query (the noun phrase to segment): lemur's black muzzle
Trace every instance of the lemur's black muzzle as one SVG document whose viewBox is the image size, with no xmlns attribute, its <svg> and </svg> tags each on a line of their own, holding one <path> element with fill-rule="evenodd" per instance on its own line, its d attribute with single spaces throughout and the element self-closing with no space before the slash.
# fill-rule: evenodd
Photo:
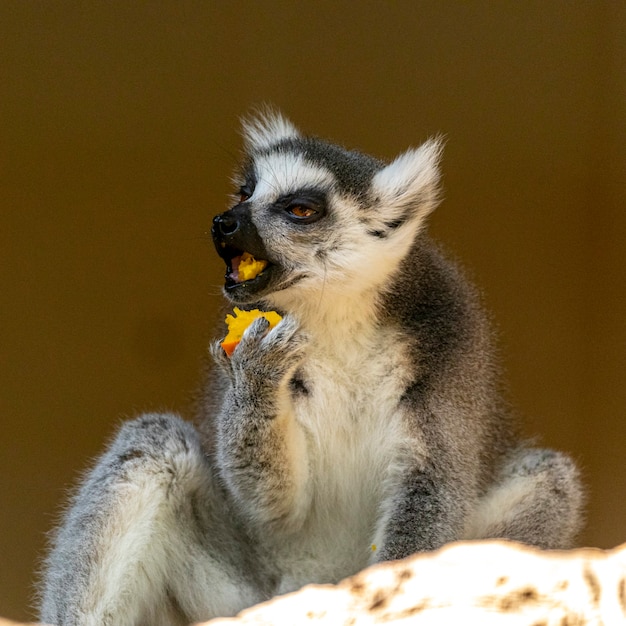
<svg viewBox="0 0 626 626">
<path fill-rule="evenodd" d="M 251 217 L 250 206 L 244 202 L 213 218 L 212 235 L 215 247 L 220 257 L 224 260 L 226 267 L 224 288 L 227 296 L 234 302 L 243 303 L 249 302 L 269 286 L 276 274 L 277 268 L 268 257 L 265 245 Z"/>
<path fill-rule="evenodd" d="M 228 263 L 232 258 L 245 252 L 252 254 L 256 259 L 266 259 L 266 249 L 256 227 L 252 221 L 250 213 L 250 207 L 244 203 L 237 206 L 215 217 L 213 221 L 212 234 L 214 244 L 219 255 Z"/>
</svg>

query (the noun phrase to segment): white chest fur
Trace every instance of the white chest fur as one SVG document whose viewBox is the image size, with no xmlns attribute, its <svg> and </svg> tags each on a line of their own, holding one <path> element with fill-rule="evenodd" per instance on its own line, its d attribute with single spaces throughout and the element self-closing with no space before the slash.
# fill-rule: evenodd
<svg viewBox="0 0 626 626">
<path fill-rule="evenodd" d="M 276 554 L 280 570 L 284 572 L 280 593 L 294 589 L 306 581 L 330 582 L 338 580 L 366 566 L 372 554 L 372 543 L 385 495 L 391 486 L 402 458 L 402 447 L 406 437 L 398 407 L 399 399 L 406 383 L 406 369 L 403 365 L 402 351 L 391 337 L 377 337 L 370 335 L 357 339 L 325 338 L 312 344 L 306 360 L 299 372 L 306 391 L 294 392 L 295 417 L 304 431 L 308 455 L 308 491 L 303 527 L 292 535 L 280 538 Z"/>
</svg>

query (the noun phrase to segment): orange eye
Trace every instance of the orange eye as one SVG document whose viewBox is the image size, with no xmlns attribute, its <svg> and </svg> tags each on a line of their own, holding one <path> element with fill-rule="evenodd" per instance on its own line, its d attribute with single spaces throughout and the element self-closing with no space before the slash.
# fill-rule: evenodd
<svg viewBox="0 0 626 626">
<path fill-rule="evenodd" d="M 299 205 L 297 205 L 289 208 L 289 213 L 294 216 L 298 218 L 307 218 L 312 216 L 316 214 L 316 211 L 313 209 Z"/>
<path fill-rule="evenodd" d="M 284 210 L 291 222 L 300 225 L 308 225 L 313 223 L 322 218 L 325 214 L 325 202 L 323 197 L 319 197 L 316 195 L 312 197 L 289 197 L 285 198 Z M 278 206 L 281 205 L 279 200 Z"/>
</svg>

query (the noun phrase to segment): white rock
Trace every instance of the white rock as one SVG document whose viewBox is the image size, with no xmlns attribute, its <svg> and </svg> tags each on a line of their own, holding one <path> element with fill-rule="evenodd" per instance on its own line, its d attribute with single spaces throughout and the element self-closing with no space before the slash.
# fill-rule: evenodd
<svg viewBox="0 0 626 626">
<path fill-rule="evenodd" d="M 611 551 L 588 549 L 569 551 L 540 551 L 511 542 L 489 541 L 455 543 L 429 554 L 416 555 L 405 560 L 374 566 L 336 585 L 310 585 L 297 592 L 280 597 L 242 612 L 238 617 L 208 621 L 204 626 L 268 625 L 275 626 L 290 626 L 313 623 L 366 626 L 372 624 L 414 625 L 423 626 L 467 624 L 515 626 L 569 626 L 626 624 L 626 545 Z"/>
</svg>

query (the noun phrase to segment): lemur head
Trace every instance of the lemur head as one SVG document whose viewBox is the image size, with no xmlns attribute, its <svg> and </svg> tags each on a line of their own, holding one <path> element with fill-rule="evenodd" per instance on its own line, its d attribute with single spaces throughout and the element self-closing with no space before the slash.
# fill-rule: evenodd
<svg viewBox="0 0 626 626">
<path fill-rule="evenodd" d="M 293 303 L 304 304 L 312 298 L 319 299 L 321 292 L 360 295 L 372 288 L 379 289 L 388 281 L 411 247 L 424 220 L 437 204 L 441 141 L 430 140 L 417 149 L 410 149 L 388 164 L 369 156 L 303 135 L 279 113 L 266 112 L 244 122 L 245 160 L 234 180 L 238 189 L 233 208 L 215 217 L 212 232 L 217 252 L 226 263 L 225 294 L 233 303 L 244 304 L 261 301 L 288 310 Z M 237 268 L 245 252 L 267 263 L 263 271 L 253 279 L 241 280 Z"/>
</svg>

